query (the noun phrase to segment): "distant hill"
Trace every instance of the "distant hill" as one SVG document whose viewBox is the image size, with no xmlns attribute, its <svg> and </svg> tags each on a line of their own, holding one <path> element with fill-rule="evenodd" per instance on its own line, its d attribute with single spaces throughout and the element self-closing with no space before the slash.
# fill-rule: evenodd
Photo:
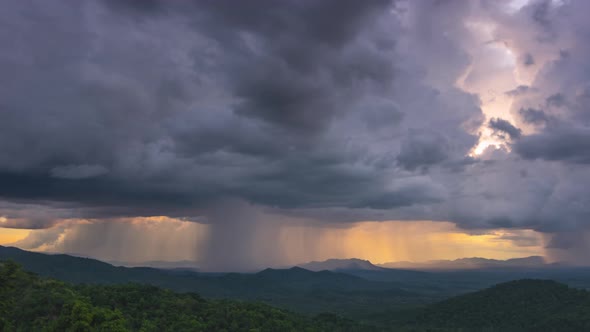
<svg viewBox="0 0 590 332">
<path fill-rule="evenodd" d="M 108 261 L 106 262 L 114 266 L 135 267 L 148 267 L 160 269 L 179 270 L 189 270 L 197 272 L 199 271 L 198 266 L 198 262 L 194 261 L 184 260 L 179 261 L 150 261 L 136 262 L 114 261 Z M 76 256 L 75 254 L 71 256 Z"/>
<path fill-rule="evenodd" d="M 431 285 L 440 283 L 437 277 L 427 272 L 402 269 L 395 269 L 376 266 L 369 261 L 355 258 L 349 259 L 330 259 L 323 261 L 315 261 L 298 265 L 300 267 L 313 271 L 329 271 L 343 273 L 374 281 L 394 283 L 397 287 L 409 290 L 413 292 L 427 292 L 433 289 Z"/>
<path fill-rule="evenodd" d="M 252 274 L 229 273 L 225 274 L 207 274 L 181 270 L 167 270 L 141 267 L 137 268 L 117 267 L 97 260 L 63 255 L 49 255 L 0 246 L 0 260 L 13 260 L 23 265 L 25 269 L 46 276 L 78 284 L 87 284 L 91 289 L 100 283 L 104 290 L 117 290 L 109 285 L 133 282 L 157 286 L 181 292 L 196 292 L 207 298 L 225 298 L 261 302 L 307 314 L 333 312 L 366 322 L 380 323 L 384 327 L 402 327 L 407 331 L 474 331 L 483 328 L 488 331 L 589 331 L 590 299 L 587 292 L 571 288 L 553 281 L 523 280 L 501 284 L 485 290 L 450 298 L 455 295 L 481 289 L 500 282 L 522 278 L 540 277 L 561 280 L 582 287 L 587 287 L 590 274 L 589 268 L 509 270 L 473 270 L 427 272 L 382 268 L 375 269 L 365 261 L 347 260 L 336 260 L 335 271 L 324 270 L 316 272 L 298 267 L 287 269 L 268 269 Z M 369 269 L 344 269 L 344 267 L 363 268 Z"/>
<path fill-rule="evenodd" d="M 11 259 L 21 264 L 28 270 L 41 275 L 79 284 L 119 284 L 133 282 L 157 286 L 180 292 L 196 292 L 207 298 L 225 298 L 261 301 L 272 305 L 305 313 L 318 313 L 328 311 L 360 317 L 369 314 L 379 308 L 402 308 L 411 305 L 424 305 L 456 295 L 479 290 L 501 282 L 526 278 L 540 278 L 557 280 L 580 288 L 590 288 L 590 268 L 497 269 L 473 269 L 449 271 L 416 271 L 399 269 L 377 268 L 365 264 L 339 265 L 335 267 L 367 267 L 370 269 L 341 269 L 315 272 L 298 267 L 289 269 L 268 269 L 255 274 L 223 273 L 211 274 L 179 269 L 170 270 L 145 267 L 117 267 L 97 260 L 60 254 L 52 255 L 25 251 L 20 249 L 0 246 L 0 260 Z"/>
<path fill-rule="evenodd" d="M 455 260 L 436 260 L 424 262 L 409 262 L 405 261 L 399 262 L 388 262 L 390 263 L 379 264 L 380 267 L 389 268 L 396 268 L 420 270 L 460 270 L 483 269 L 512 268 L 535 268 L 548 267 L 543 257 L 539 256 L 529 256 L 531 257 L 509 259 L 507 260 L 498 260 L 475 257 L 471 258 L 463 258 Z"/>
<path fill-rule="evenodd" d="M 355 298 L 355 302 L 360 301 L 359 310 L 368 310 L 363 319 L 355 322 L 352 317 L 359 312 L 350 313 L 345 317 L 332 314 L 321 314 L 312 318 L 261 304 L 238 301 L 204 299 L 193 293 L 187 294 L 175 293 L 152 286 L 136 284 L 112 285 L 75 285 L 40 277 L 24 271 L 16 264 L 0 261 L 0 331 L 71 331 L 191 331 L 195 330 L 214 331 L 431 331 L 445 332 L 470 331 L 573 331 L 590 331 L 590 293 L 549 280 L 525 279 L 499 284 L 484 290 L 450 298 L 433 304 L 417 307 L 413 304 L 395 308 L 381 302 L 371 306 L 378 298 Z M 288 270 L 268 269 L 252 275 L 250 279 L 240 279 L 245 275 L 229 274 L 228 277 L 248 281 L 248 287 L 261 282 L 276 286 L 286 283 L 297 289 L 305 289 L 291 282 L 296 281 L 306 285 L 309 278 L 315 283 L 311 288 L 313 292 L 301 291 L 307 304 L 317 304 L 317 298 L 335 296 L 329 302 L 338 304 L 347 300 L 329 291 L 321 292 L 330 285 L 318 281 L 317 273 L 296 267 Z M 356 277 L 325 271 L 319 273 L 330 282 L 336 276 L 341 284 L 358 281 Z M 386 291 L 379 291 L 381 299 L 396 294 Z M 298 292 L 291 292 L 289 297 L 297 297 Z"/>
<path fill-rule="evenodd" d="M 590 295 L 588 291 L 571 288 L 563 284 L 548 280 L 540 280 L 526 279 L 503 283 L 481 291 L 451 298 L 418 310 L 403 313 L 398 321 L 393 320 L 390 324 L 399 325 L 403 320 L 405 325 L 424 328 L 440 328 L 470 331 L 590 331 Z"/>
<path fill-rule="evenodd" d="M 117 267 L 95 259 L 76 257 L 63 254 L 46 254 L 31 252 L 12 247 L 6 247 L 0 246 L 0 260 L 12 259 L 22 265 L 25 269 L 43 276 L 47 276 L 74 283 L 94 283 L 107 284 L 133 282 L 152 284 L 180 291 L 195 291 L 212 296 L 229 296 L 254 292 L 259 292 L 263 289 L 282 287 L 287 288 L 360 289 L 382 289 L 389 285 L 382 283 L 369 281 L 352 275 L 327 271 L 316 272 L 297 267 L 286 269 L 268 269 L 252 274 L 231 273 L 217 274 L 198 273 L 190 271 L 171 269 L 160 269 L 148 267 Z"/>
<path fill-rule="evenodd" d="M 366 280 L 347 274 L 337 273 L 330 271 L 322 271 L 316 272 L 298 267 L 293 267 L 289 269 L 266 269 L 255 274 L 257 278 L 273 282 L 275 284 L 286 284 L 290 286 L 297 285 L 314 288 L 329 289 L 342 287 L 350 289 L 351 287 L 356 288 L 365 288 L 369 285 L 375 285 L 374 289 L 379 289 L 381 284 L 375 283 L 366 284 Z M 373 286 L 369 286 L 368 288 L 373 288 Z"/>
<path fill-rule="evenodd" d="M 314 261 L 298 265 L 300 267 L 308 270 L 315 271 L 330 270 L 328 271 L 347 270 L 363 270 L 380 271 L 385 269 L 374 265 L 369 261 L 355 258 L 349 259 L 330 259 L 323 261 Z"/>
<path fill-rule="evenodd" d="M 97 284 L 120 284 L 132 282 L 152 285 L 182 292 L 195 292 L 210 298 L 227 298 L 262 301 L 277 306 L 302 312 L 317 313 L 326 311 L 339 312 L 360 312 L 373 305 L 385 305 L 392 307 L 405 303 L 420 303 L 431 302 L 435 299 L 425 298 L 405 289 L 394 283 L 369 280 L 353 275 L 329 271 L 314 272 L 300 268 L 282 269 L 267 269 L 255 274 L 228 273 L 224 274 L 209 274 L 183 270 L 168 270 L 143 267 L 116 267 L 94 259 L 75 257 L 61 254 L 51 255 L 25 251 L 17 248 L 0 246 L 0 260 L 14 260 L 28 270 L 43 276 L 54 278 L 74 283 Z"/>
</svg>

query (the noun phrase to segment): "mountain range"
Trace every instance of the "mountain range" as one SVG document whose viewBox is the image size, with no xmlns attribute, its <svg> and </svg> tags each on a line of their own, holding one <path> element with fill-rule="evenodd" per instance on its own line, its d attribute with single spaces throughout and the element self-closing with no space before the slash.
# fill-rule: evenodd
<svg viewBox="0 0 590 332">
<path fill-rule="evenodd" d="M 590 293 L 550 280 L 521 279 L 483 287 L 476 291 L 457 296 L 428 296 L 433 291 L 428 286 L 449 284 L 449 280 L 467 283 L 481 280 L 482 276 L 496 276 L 491 270 L 435 273 L 387 269 L 359 260 L 332 260 L 311 264 L 312 268 L 330 267 L 336 270 L 391 275 L 398 273 L 416 273 L 403 282 L 379 282 L 350 274 L 324 270 L 312 271 L 299 267 L 284 269 L 266 269 L 257 273 L 245 274 L 232 273 L 212 275 L 187 271 L 117 267 L 96 260 L 65 255 L 51 255 L 29 252 L 14 248 L 0 247 L 0 330 L 37 330 L 49 323 L 57 330 L 66 330 L 68 322 L 82 322 L 98 326 L 100 330 L 147 330 L 157 330 L 156 326 L 166 326 L 174 330 L 194 330 L 196 325 L 205 330 L 237 330 L 242 324 L 271 331 L 470 331 L 590 331 Z M 17 261 L 28 271 L 39 273 L 41 278 L 21 270 L 5 260 Z M 563 277 L 572 271 L 559 268 L 547 269 Z M 588 270 L 583 270 L 573 277 L 590 280 Z M 140 284 L 149 284 L 176 290 L 180 293 Z M 423 291 L 412 292 L 398 287 L 401 285 Z M 51 281 L 46 276 L 52 276 L 66 282 Z M 512 278 L 515 274 L 501 274 L 505 278 Z M 217 300 L 216 297 L 241 300 Z M 265 302 L 273 307 L 251 302 Z M 294 313 L 272 307 L 291 309 Z M 193 292 L 205 295 L 204 300 Z M 313 319 L 308 314 L 317 314 Z"/>
<path fill-rule="evenodd" d="M 356 258 L 340 259 L 329 259 L 322 261 L 313 261 L 296 265 L 297 266 L 312 271 L 320 271 L 324 270 L 333 271 L 384 271 L 388 269 L 427 271 L 480 270 L 487 269 L 517 269 L 546 268 L 565 265 L 560 263 L 547 264 L 544 258 L 540 256 L 529 256 L 529 257 L 506 259 L 508 260 L 500 260 L 477 257 L 462 258 L 454 260 L 434 260 L 419 262 L 403 261 L 389 262 L 378 264 L 374 264 L 370 261 Z M 160 269 L 170 269 L 198 271 L 198 262 L 185 260 L 183 261 L 151 261 L 137 262 L 109 261 L 108 263 L 115 266 L 130 267 L 150 267 Z M 69 254 L 70 256 L 83 257 L 81 255 Z"/>
<path fill-rule="evenodd" d="M 329 311 L 361 318 L 381 308 L 398 308 L 423 305 L 461 294 L 476 291 L 499 283 L 517 279 L 530 278 L 553 279 L 578 288 L 590 288 L 590 268 L 578 268 L 555 265 L 544 265 L 540 268 L 533 264 L 523 268 L 495 268 L 452 270 L 434 270 L 422 271 L 386 268 L 360 259 L 334 259 L 321 262 L 313 262 L 296 267 L 281 269 L 268 269 L 255 273 L 204 273 L 186 269 L 167 269 L 148 267 L 129 267 L 115 266 L 98 260 L 61 254 L 45 254 L 25 251 L 17 248 L 0 246 L 0 260 L 12 260 L 20 264 L 27 270 L 40 275 L 78 284 L 114 284 L 137 283 L 152 285 L 180 292 L 196 292 L 207 298 L 227 298 L 262 302 L 301 313 L 317 313 Z"/>
<path fill-rule="evenodd" d="M 529 256 L 531 257 L 517 258 L 502 260 L 490 259 L 477 257 L 456 259 L 457 260 L 434 260 L 423 262 L 410 262 L 406 261 L 396 262 L 390 262 L 377 265 L 386 268 L 396 268 L 420 270 L 459 270 L 482 269 L 513 268 L 532 268 L 549 267 L 544 258 L 540 256 Z"/>
<path fill-rule="evenodd" d="M 421 262 L 402 261 L 374 264 L 368 260 L 355 258 L 341 259 L 329 259 L 322 261 L 313 261 L 296 265 L 311 271 L 319 271 L 323 270 L 336 271 L 349 271 L 353 270 L 376 271 L 384 271 L 384 269 L 396 269 L 425 271 L 434 270 L 463 270 L 486 269 L 511 268 L 535 268 L 552 267 L 565 264 L 547 264 L 542 256 L 529 256 L 529 257 L 506 259 L 508 260 L 500 260 L 477 257 L 463 258 L 452 260 L 433 260 Z M 198 271 L 199 262 L 195 261 L 182 260 L 184 261 L 145 261 L 141 262 L 107 261 L 114 266 L 135 267 L 149 267 L 161 269 L 173 269 Z M 69 254 L 67 255 L 78 257 L 85 257 L 81 255 Z"/>
<path fill-rule="evenodd" d="M 201 273 L 189 270 L 169 269 L 160 269 L 148 267 L 126 267 L 116 266 L 93 259 L 60 254 L 47 254 L 25 251 L 17 248 L 0 246 L 0 260 L 12 260 L 20 264 L 27 270 L 40 275 L 78 284 L 113 284 L 136 283 L 147 284 L 182 292 L 195 292 L 209 298 L 226 298 L 259 301 L 300 312 L 317 313 L 325 311 L 357 313 L 363 312 L 362 307 L 383 305 L 395 307 L 403 303 L 412 303 L 419 304 L 431 302 L 443 298 L 442 295 L 425 295 L 416 293 L 409 284 L 408 287 L 388 281 L 370 280 L 355 275 L 330 271 L 311 271 L 298 267 L 283 269 L 266 269 L 257 273 Z"/>
</svg>

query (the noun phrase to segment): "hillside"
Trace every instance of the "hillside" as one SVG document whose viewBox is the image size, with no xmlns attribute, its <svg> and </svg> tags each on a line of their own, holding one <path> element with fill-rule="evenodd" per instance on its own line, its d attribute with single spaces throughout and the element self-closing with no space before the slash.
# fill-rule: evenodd
<svg viewBox="0 0 590 332">
<path fill-rule="evenodd" d="M 387 306 L 373 307 L 372 323 L 360 323 L 337 315 L 325 313 L 311 317 L 276 308 L 260 303 L 205 299 L 194 293 L 178 293 L 152 286 L 136 284 L 106 285 L 75 285 L 52 279 L 43 278 L 25 271 L 13 262 L 0 262 L 0 331 L 37 330 L 54 331 L 288 331 L 500 331 L 590 331 L 590 292 L 571 288 L 553 281 L 528 279 L 508 282 L 480 291 L 455 297 L 420 308 L 408 308 L 391 311 Z M 280 278 L 287 270 L 266 270 L 261 272 L 263 277 Z M 296 268 L 295 272 L 301 277 L 314 272 Z"/>
<path fill-rule="evenodd" d="M 169 270 L 144 267 L 116 267 L 104 262 L 93 259 L 76 257 L 62 254 L 52 255 L 25 251 L 17 248 L 0 246 L 0 260 L 10 259 L 19 263 L 27 270 L 41 275 L 75 283 L 115 284 L 133 282 L 150 284 L 172 289 L 178 291 L 194 291 L 206 294 L 210 296 L 236 296 L 264 290 L 280 288 L 299 289 L 313 289 L 317 288 L 328 289 L 382 289 L 389 286 L 383 283 L 373 282 L 351 275 L 327 271 L 315 272 L 296 267 L 288 269 L 268 269 L 252 274 L 231 273 L 219 274 L 209 274 L 183 270 Z"/>
<path fill-rule="evenodd" d="M 503 283 L 481 291 L 451 298 L 412 312 L 406 312 L 389 322 L 391 324 L 400 324 L 413 327 L 430 328 L 465 329 L 472 331 L 590 331 L 590 295 L 588 291 L 571 288 L 565 285 L 549 280 L 540 280 L 526 279 Z"/>
<path fill-rule="evenodd" d="M 92 259 L 75 257 L 66 255 L 50 255 L 25 251 L 15 248 L 0 246 L 0 260 L 11 259 L 22 265 L 27 270 L 43 276 L 74 283 L 101 284 L 110 285 L 114 284 L 139 283 L 161 287 L 180 292 L 195 292 L 207 298 L 223 298 L 260 301 L 276 306 L 300 312 L 314 314 L 327 311 L 357 315 L 372 311 L 375 306 L 400 307 L 408 303 L 419 304 L 429 303 L 441 298 L 434 296 L 426 296 L 405 290 L 395 283 L 379 281 L 373 281 L 347 274 L 328 271 L 314 272 L 300 268 L 282 269 L 269 269 L 253 274 L 230 273 L 226 274 L 206 274 L 189 271 L 167 270 L 148 268 L 136 268 L 116 267 L 106 263 Z"/>
<path fill-rule="evenodd" d="M 225 274 L 206 274 L 189 271 L 117 267 L 96 260 L 65 255 L 51 255 L 36 253 L 0 246 L 0 260 L 12 259 L 22 265 L 28 270 L 44 276 L 78 284 L 105 285 L 126 284 L 130 282 L 156 286 L 180 292 L 195 292 L 208 299 L 232 299 L 263 302 L 270 305 L 304 314 L 314 315 L 324 312 L 332 312 L 368 322 L 384 322 L 385 326 L 406 323 L 399 320 L 401 310 L 420 307 L 458 295 L 476 291 L 507 281 L 526 278 L 540 278 L 557 280 L 576 287 L 589 287 L 590 272 L 587 268 L 572 269 L 512 270 L 508 271 L 478 270 L 439 272 L 425 272 L 393 269 L 365 270 L 311 271 L 298 267 L 287 269 L 268 269 L 252 274 L 229 273 Z M 470 303 L 463 308 L 449 309 L 450 312 L 461 312 L 475 306 Z M 413 317 L 415 311 L 408 313 L 404 311 L 400 317 Z M 438 317 L 430 314 L 425 317 L 424 322 Z M 434 312 L 445 312 L 443 308 Z"/>
<path fill-rule="evenodd" d="M 112 332 L 135 331 L 286 331 L 372 331 L 376 330 L 333 315 L 325 314 L 313 318 L 309 318 L 262 304 L 241 302 L 224 300 L 220 301 L 206 300 L 193 293 L 187 294 L 180 294 L 147 285 L 132 284 L 111 286 L 91 285 L 74 286 L 57 280 L 40 278 L 34 274 L 26 272 L 12 262 L 0 262 L 0 331 L 107 331 Z"/>
</svg>

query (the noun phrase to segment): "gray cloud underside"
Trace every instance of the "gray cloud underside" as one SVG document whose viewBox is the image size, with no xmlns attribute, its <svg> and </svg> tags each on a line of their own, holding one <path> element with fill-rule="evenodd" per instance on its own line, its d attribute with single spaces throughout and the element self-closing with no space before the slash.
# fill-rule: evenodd
<svg viewBox="0 0 590 332">
<path fill-rule="evenodd" d="M 589 46 L 590 26 L 582 14 L 588 10 L 586 1 L 573 1 L 557 7 L 537 0 L 512 15 L 500 10 L 502 2 L 404 1 L 225 1 L 7 1 L 0 15 L 0 73 L 0 191 L 2 212 L 11 227 L 46 227 L 61 218 L 108 218 L 124 216 L 165 215 L 199 219 L 213 203 L 233 197 L 280 212 L 329 221 L 408 219 L 449 220 L 469 229 L 507 227 L 530 228 L 548 232 L 588 228 L 590 190 L 580 184 L 590 182 L 589 159 Z M 506 92 L 516 100 L 513 111 L 518 123 L 490 122 L 492 127 L 511 137 L 512 153 L 498 151 L 487 159 L 465 157 L 478 140 L 477 130 L 483 121 L 479 98 L 455 87 L 456 80 L 470 65 L 468 34 L 462 21 L 472 16 L 503 22 L 495 38 L 513 46 L 523 70 L 541 70 L 532 85 Z M 573 21 L 582 31 L 572 33 Z"/>
<path fill-rule="evenodd" d="M 397 181 L 413 175 L 399 173 L 397 162 L 407 169 L 462 157 L 477 138 L 464 132 L 460 125 L 481 115 L 475 98 L 456 90 L 444 96 L 413 77 L 414 73 L 398 66 L 397 33 L 401 29 L 388 1 L 265 2 L 244 4 L 223 1 L 181 2 L 176 4 L 96 1 L 83 4 L 34 2 L 27 4 L 14 1 L 3 20 L 23 38 L 2 37 L 9 46 L 0 66 L 12 83 L 3 91 L 2 134 L 15 140 L 2 140 L 1 149 L 6 152 L 0 162 L 1 195 L 8 199 L 76 202 L 98 214 L 150 214 L 159 209 L 166 214 L 191 214 L 219 198 L 236 197 L 259 204 L 284 208 L 377 206 L 391 208 L 433 201 L 434 195 L 423 185 L 399 193 Z M 425 157 L 419 142 L 403 149 L 402 157 L 396 158 L 401 139 L 415 140 L 414 129 L 427 133 L 431 125 L 449 126 L 436 136 L 445 146 L 430 141 L 431 149 L 442 149 L 441 157 Z M 434 114 L 438 108 L 454 109 L 456 98 L 465 104 L 449 119 Z M 425 124 L 420 120 L 431 117 L 433 123 Z M 417 104 L 415 94 L 422 95 Z"/>
<path fill-rule="evenodd" d="M 511 139 L 517 139 L 521 137 L 522 131 L 518 128 L 513 125 L 508 121 L 498 118 L 492 118 L 489 122 L 489 127 L 495 131 L 497 136 L 498 135 L 502 137 L 506 135 Z"/>
</svg>

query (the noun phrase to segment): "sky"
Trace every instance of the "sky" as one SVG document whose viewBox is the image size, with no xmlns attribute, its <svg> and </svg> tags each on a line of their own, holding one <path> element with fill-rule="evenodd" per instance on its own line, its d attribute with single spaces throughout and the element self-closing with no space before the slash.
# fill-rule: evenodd
<svg viewBox="0 0 590 332">
<path fill-rule="evenodd" d="M 590 126 L 590 23 L 584 14 L 590 11 L 590 2 L 583 0 L 320 0 L 177 0 L 55 0 L 6 0 L 0 16 L 0 243 L 30 250 L 73 253 L 112 261 L 193 260 L 205 271 L 239 271 L 322 259 L 356 257 L 378 262 L 459 258 L 477 256 L 502 259 L 542 254 L 548 260 L 587 265 L 590 257 Z"/>
</svg>

